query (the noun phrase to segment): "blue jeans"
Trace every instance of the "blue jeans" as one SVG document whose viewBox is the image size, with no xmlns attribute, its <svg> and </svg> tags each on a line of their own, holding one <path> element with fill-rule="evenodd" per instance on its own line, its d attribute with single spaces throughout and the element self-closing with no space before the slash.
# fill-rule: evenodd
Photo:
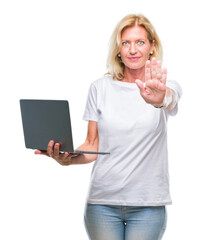
<svg viewBox="0 0 202 240">
<path fill-rule="evenodd" d="M 141 207 L 123 206 L 88 204 L 86 206 L 84 219 L 87 232 L 90 240 L 158 240 L 162 239 L 166 226 L 166 221 L 167 219 L 165 206 L 151 207 Z"/>
</svg>

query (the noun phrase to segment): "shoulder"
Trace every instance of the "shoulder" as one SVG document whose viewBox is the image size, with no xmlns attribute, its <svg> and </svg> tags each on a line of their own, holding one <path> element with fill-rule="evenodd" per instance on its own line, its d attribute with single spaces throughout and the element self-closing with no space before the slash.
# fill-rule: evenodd
<svg viewBox="0 0 202 240">
<path fill-rule="evenodd" d="M 100 88 L 102 88 L 107 85 L 110 84 L 111 80 L 112 80 L 112 76 L 108 75 L 106 76 L 104 76 L 98 79 L 91 83 L 91 87 L 99 89 Z"/>
<path fill-rule="evenodd" d="M 112 77 L 110 76 L 104 76 L 100 78 L 91 83 L 89 90 L 89 94 L 95 96 L 100 99 L 101 98 L 102 98 L 104 93 L 106 89 L 109 85 L 112 79 Z"/>
</svg>

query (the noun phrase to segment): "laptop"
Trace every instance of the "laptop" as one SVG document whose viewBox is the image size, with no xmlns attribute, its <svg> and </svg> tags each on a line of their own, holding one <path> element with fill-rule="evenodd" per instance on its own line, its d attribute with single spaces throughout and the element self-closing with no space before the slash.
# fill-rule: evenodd
<svg viewBox="0 0 202 240">
<path fill-rule="evenodd" d="M 81 150 L 74 150 L 73 143 L 71 123 L 70 115 L 69 104 L 67 100 L 43 100 L 21 99 L 20 104 L 22 120 L 23 128 L 25 143 L 26 148 L 33 149 L 47 150 L 47 146 L 50 140 L 54 140 L 54 142 L 60 143 L 60 152 L 66 152 L 80 154 L 109 154 L 109 152 L 96 152 Z"/>
</svg>

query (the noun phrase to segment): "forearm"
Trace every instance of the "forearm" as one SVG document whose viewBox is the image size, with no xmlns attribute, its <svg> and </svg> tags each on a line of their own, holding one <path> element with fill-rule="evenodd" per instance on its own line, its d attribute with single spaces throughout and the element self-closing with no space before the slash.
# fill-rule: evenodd
<svg viewBox="0 0 202 240">
<path fill-rule="evenodd" d="M 92 162 L 96 160 L 97 159 L 97 155 L 93 154 L 79 154 L 78 156 L 71 158 L 71 163 L 69 165 L 85 164 L 91 163 Z"/>
<path fill-rule="evenodd" d="M 170 110 L 174 108 L 178 102 L 179 99 L 177 94 L 174 90 L 167 87 L 168 91 L 167 95 L 168 93 L 168 98 L 170 98 L 169 105 L 168 103 L 167 109 Z"/>
<path fill-rule="evenodd" d="M 97 154 L 79 154 L 79 155 L 71 159 L 71 165 L 80 164 L 85 164 L 90 163 L 96 160 L 97 158 Z M 98 141 L 99 140 L 95 139 L 91 141 L 90 141 L 87 139 L 84 144 L 83 144 L 77 148 L 77 150 L 81 150 L 88 151 L 97 152 L 98 150 Z"/>
</svg>

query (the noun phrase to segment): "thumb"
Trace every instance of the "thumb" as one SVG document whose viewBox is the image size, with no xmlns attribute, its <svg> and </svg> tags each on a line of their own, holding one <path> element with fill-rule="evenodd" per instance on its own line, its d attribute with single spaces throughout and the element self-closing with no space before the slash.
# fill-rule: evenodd
<svg viewBox="0 0 202 240">
<path fill-rule="evenodd" d="M 48 155 L 46 151 L 37 149 L 37 150 L 34 151 L 34 154 L 39 155 L 43 155 L 48 156 Z"/>
<path fill-rule="evenodd" d="M 135 82 L 140 90 L 144 90 L 145 89 L 145 85 L 144 84 L 141 80 L 137 79 L 136 78 Z"/>
</svg>

